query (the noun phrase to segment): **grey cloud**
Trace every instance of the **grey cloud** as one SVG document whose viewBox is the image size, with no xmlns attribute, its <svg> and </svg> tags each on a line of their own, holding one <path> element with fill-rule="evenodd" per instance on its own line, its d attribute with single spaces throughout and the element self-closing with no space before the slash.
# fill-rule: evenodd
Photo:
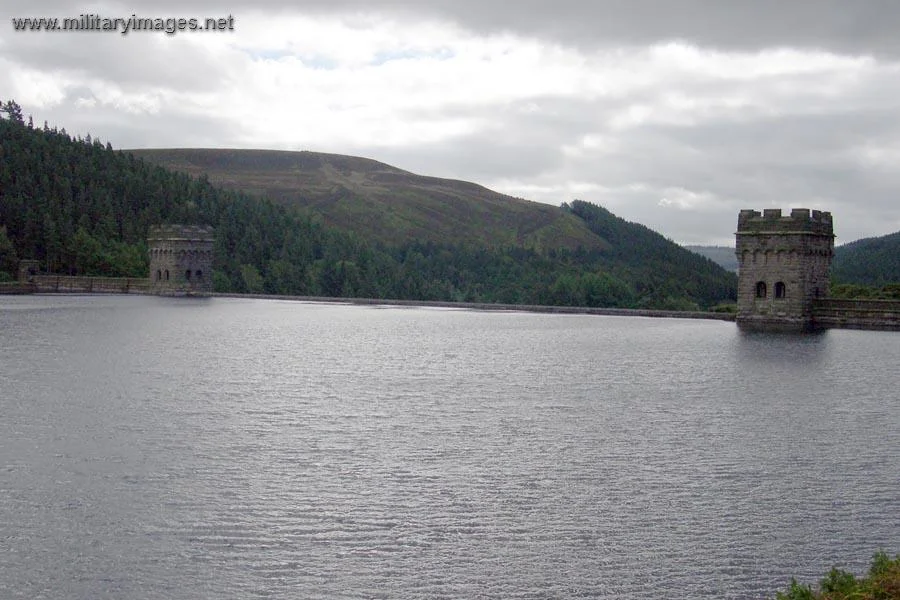
<svg viewBox="0 0 900 600">
<path fill-rule="evenodd" d="M 20 32 L 11 35 L 5 53 L 6 58 L 24 66 L 48 72 L 70 73 L 86 78 L 92 77 L 141 89 L 167 87 L 185 91 L 209 89 L 211 83 L 220 82 L 227 77 L 227 70 L 223 64 L 201 49 L 187 46 L 183 40 L 146 34 L 123 36 L 117 33 L 99 33 L 81 32 L 69 35 L 47 33 L 33 34 Z"/>
<path fill-rule="evenodd" d="M 212 115 L 185 114 L 171 109 L 163 109 L 158 112 L 136 115 L 124 113 L 102 104 L 92 107 L 73 108 L 74 99 L 68 100 L 41 113 L 41 120 L 46 119 L 50 125 L 65 128 L 70 135 L 90 135 L 94 138 L 111 143 L 114 148 L 217 147 L 232 147 L 243 132 L 239 125 Z M 74 95 L 85 97 L 87 92 L 82 88 L 74 91 Z"/>
<path fill-rule="evenodd" d="M 753 50 L 775 46 L 820 48 L 855 54 L 896 54 L 900 49 L 895 26 L 900 15 L 900 6 L 890 0 L 875 0 L 863 3 L 851 3 L 844 0 L 753 0 L 603 0 L 599 1 L 557 0 L 551 3 L 540 0 L 521 1 L 512 6 L 504 2 L 452 1 L 432 2 L 429 6 L 473 29 L 518 31 L 580 46 L 611 45 L 642 45 L 674 40 L 684 40 L 706 47 Z"/>
<path fill-rule="evenodd" d="M 838 235 L 844 241 L 892 232 L 900 226 L 900 208 L 895 201 L 900 182 L 900 174 L 869 166 L 849 152 L 858 142 L 890 143 L 900 137 L 900 126 L 891 127 L 881 113 L 830 114 L 790 116 L 740 122 L 708 122 L 690 127 L 656 126 L 637 129 L 619 139 L 624 146 L 613 155 L 594 154 L 567 162 L 565 172 L 554 174 L 561 181 L 577 173 L 593 172 L 596 183 L 614 188 L 635 185 L 646 189 L 616 198 L 602 196 L 602 204 L 624 204 L 626 217 L 665 232 L 681 241 L 696 242 L 699 221 L 716 216 L 720 224 L 709 232 L 732 226 L 730 215 L 741 208 L 806 206 L 828 210 L 843 217 L 837 220 Z M 680 188 L 713 198 L 714 202 L 689 210 L 658 206 L 667 188 Z"/>
<path fill-rule="evenodd" d="M 478 119 L 485 122 L 485 126 L 476 132 L 440 143 L 420 145 L 411 157 L 404 149 L 373 146 L 359 148 L 355 151 L 376 153 L 384 161 L 403 160 L 402 168 L 426 175 L 479 180 L 505 178 L 532 178 L 546 172 L 556 172 L 566 161 L 562 147 L 577 141 L 592 124 L 596 108 L 592 103 L 575 99 L 548 97 L 514 102 L 489 108 L 448 107 L 439 111 L 412 110 L 407 113 L 408 121 L 412 123 L 421 120 L 437 120 L 457 117 Z"/>
<path fill-rule="evenodd" d="M 417 146 L 413 152 L 406 148 L 360 146 L 344 152 L 370 157 L 418 174 L 479 182 L 494 178 L 525 178 L 554 167 L 559 168 L 562 158 L 558 148 L 543 146 L 519 146 L 510 140 L 494 139 L 489 136 L 472 135 L 460 138 L 449 144 L 445 143 Z"/>
</svg>

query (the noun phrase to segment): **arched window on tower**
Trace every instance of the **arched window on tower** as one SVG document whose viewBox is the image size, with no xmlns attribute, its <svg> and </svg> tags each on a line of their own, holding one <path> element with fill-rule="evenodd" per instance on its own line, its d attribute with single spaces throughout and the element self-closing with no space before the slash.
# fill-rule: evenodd
<svg viewBox="0 0 900 600">
<path fill-rule="evenodd" d="M 189 269 L 188 268 L 185 272 L 185 279 L 188 281 L 192 280 L 191 279 L 191 270 Z"/>
<path fill-rule="evenodd" d="M 156 275 L 156 281 L 158 281 L 162 280 L 162 272 L 161 270 L 157 270 Z"/>
<path fill-rule="evenodd" d="M 756 285 L 756 298 L 766 298 L 767 294 L 767 287 L 764 281 L 759 281 Z"/>
<path fill-rule="evenodd" d="M 169 271 L 167 268 L 164 272 L 164 277 L 167 282 L 169 279 Z"/>
<path fill-rule="evenodd" d="M 784 282 L 778 281 L 775 285 L 775 299 L 784 299 L 786 296 L 786 287 Z"/>
</svg>

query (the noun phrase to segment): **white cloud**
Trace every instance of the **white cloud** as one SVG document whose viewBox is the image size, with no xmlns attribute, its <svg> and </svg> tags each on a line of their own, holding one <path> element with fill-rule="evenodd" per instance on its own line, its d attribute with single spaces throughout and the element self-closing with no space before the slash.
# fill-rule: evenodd
<svg viewBox="0 0 900 600">
<path fill-rule="evenodd" d="M 63 101 L 65 94 L 64 85 L 55 76 L 32 69 L 25 69 L 9 60 L 2 60 L 0 66 L 8 74 L 4 87 L 12 91 L 10 95 L 16 98 L 17 102 L 27 107 L 55 105 Z"/>
</svg>

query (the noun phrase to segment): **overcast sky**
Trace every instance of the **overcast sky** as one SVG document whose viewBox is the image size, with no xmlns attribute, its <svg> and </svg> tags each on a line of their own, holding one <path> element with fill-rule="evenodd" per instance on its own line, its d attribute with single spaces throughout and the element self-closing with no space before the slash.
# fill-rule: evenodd
<svg viewBox="0 0 900 600">
<path fill-rule="evenodd" d="M 138 4 L 4 0 L 0 13 L 0 99 L 15 98 L 40 126 L 45 120 L 74 134 L 90 134 L 118 148 L 212 147 L 308 150 L 365 156 L 417 173 L 472 181 L 505 193 L 554 205 L 577 198 L 602 205 L 622 217 L 645 224 L 679 243 L 731 244 L 740 208 L 805 207 L 832 211 L 839 243 L 900 231 L 900 3 L 889 0 L 554 0 L 258 1 L 167 0 Z M 83 13 L 108 18 L 233 18 L 233 31 L 176 32 L 15 32 L 12 17 L 78 17 Z"/>
</svg>

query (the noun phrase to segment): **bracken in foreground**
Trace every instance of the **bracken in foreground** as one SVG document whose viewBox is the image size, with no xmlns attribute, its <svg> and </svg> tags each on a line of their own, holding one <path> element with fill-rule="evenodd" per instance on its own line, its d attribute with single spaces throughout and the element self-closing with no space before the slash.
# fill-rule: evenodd
<svg viewBox="0 0 900 600">
<path fill-rule="evenodd" d="M 891 559 L 885 552 L 879 552 L 874 555 L 868 576 L 857 579 L 853 574 L 834 567 L 830 572 L 819 584 L 819 589 L 814 591 L 811 586 L 800 584 L 794 579 L 786 592 L 776 593 L 776 600 L 900 600 L 900 554 Z"/>
</svg>

